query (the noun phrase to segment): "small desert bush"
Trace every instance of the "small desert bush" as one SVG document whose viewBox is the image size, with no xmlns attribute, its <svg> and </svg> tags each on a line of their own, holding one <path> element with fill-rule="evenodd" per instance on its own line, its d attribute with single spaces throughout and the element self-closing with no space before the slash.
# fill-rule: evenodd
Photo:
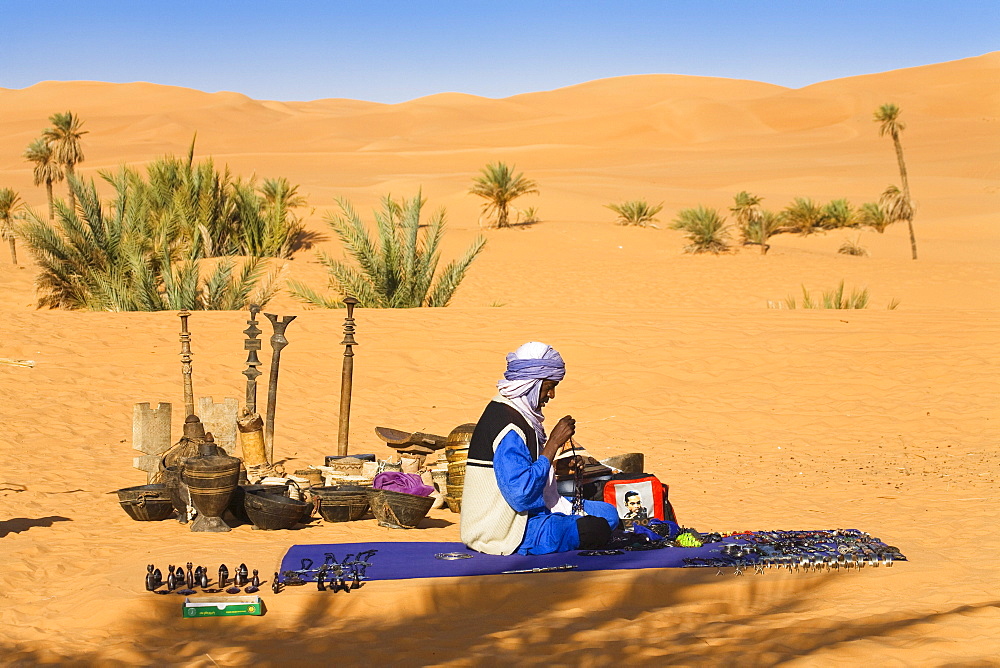
<svg viewBox="0 0 1000 668">
<path fill-rule="evenodd" d="M 814 297 L 803 285 L 801 308 L 806 309 L 865 309 L 869 307 L 870 296 L 867 288 L 853 289 L 850 294 L 845 294 L 844 281 L 841 281 L 836 289 L 822 292 L 820 297 Z M 782 302 L 768 301 L 768 308 L 777 308 L 796 309 L 798 305 L 794 297 L 789 296 Z M 894 298 L 887 306 L 888 310 L 895 310 L 900 302 Z"/>
<path fill-rule="evenodd" d="M 532 206 L 524 209 L 520 209 L 517 211 L 519 224 L 526 225 L 532 225 L 541 222 L 540 214 L 537 207 Z"/>
<path fill-rule="evenodd" d="M 750 220 L 745 230 L 745 236 L 746 242 L 758 244 L 761 246 L 761 254 L 766 254 L 770 247 L 768 241 L 777 231 L 782 223 L 782 219 L 781 215 L 771 211 L 765 210 L 761 210 L 754 218 Z"/>
<path fill-rule="evenodd" d="M 782 213 L 785 222 L 797 231 L 807 235 L 824 226 L 827 218 L 824 209 L 808 198 L 797 198 L 787 206 Z"/>
<path fill-rule="evenodd" d="M 447 306 L 473 261 L 485 246 L 486 240 L 480 235 L 463 256 L 451 262 L 435 277 L 440 257 L 439 246 L 445 231 L 445 212 L 441 208 L 425 226 L 419 221 L 425 201 L 419 194 L 410 200 L 398 201 L 387 195 L 381 200 L 381 210 L 375 212 L 376 229 L 374 236 L 347 199 L 337 199 L 339 214 L 327 214 L 326 221 L 354 260 L 354 264 L 333 259 L 321 251 L 318 256 L 329 272 L 329 284 L 338 294 L 332 297 L 323 296 L 304 284 L 289 281 L 289 287 L 292 295 L 309 304 L 326 308 L 343 308 L 343 298 L 349 295 L 357 299 L 363 308 L 402 308 Z"/>
<path fill-rule="evenodd" d="M 822 210 L 823 215 L 822 226 L 829 229 L 833 229 L 857 226 L 857 213 L 850 203 L 845 199 L 835 199 L 824 206 Z"/>
<path fill-rule="evenodd" d="M 863 203 L 858 212 L 857 217 L 858 225 L 870 227 L 881 234 L 894 221 L 890 220 L 885 210 L 876 202 Z"/>
<path fill-rule="evenodd" d="M 856 256 L 868 256 L 867 250 L 860 245 L 860 237 L 854 240 L 846 239 L 845 240 L 838 249 L 838 253 L 841 254 Z"/>
<path fill-rule="evenodd" d="M 617 225 L 633 225 L 643 227 L 652 226 L 657 220 L 656 215 L 663 209 L 663 203 L 652 205 L 643 199 L 639 199 L 616 203 L 608 204 L 604 206 L 617 214 Z"/>
<path fill-rule="evenodd" d="M 689 253 L 720 253 L 726 251 L 729 247 L 727 242 L 728 232 L 725 218 L 721 216 L 717 210 L 701 206 L 696 208 L 682 209 L 670 227 L 683 231 L 690 243 L 684 250 Z"/>
</svg>

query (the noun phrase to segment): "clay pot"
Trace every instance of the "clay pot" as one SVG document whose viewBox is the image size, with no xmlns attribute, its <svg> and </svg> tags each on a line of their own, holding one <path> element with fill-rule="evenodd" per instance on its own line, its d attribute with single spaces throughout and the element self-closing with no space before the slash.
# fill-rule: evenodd
<svg viewBox="0 0 1000 668">
<path fill-rule="evenodd" d="M 198 511 L 198 515 L 190 530 L 197 532 L 224 532 L 232 530 L 221 518 L 238 483 L 240 470 L 240 459 L 220 453 L 209 433 L 205 442 L 199 446 L 200 455 L 186 460 L 182 472 L 182 480 L 188 486 L 192 502 Z"/>
</svg>

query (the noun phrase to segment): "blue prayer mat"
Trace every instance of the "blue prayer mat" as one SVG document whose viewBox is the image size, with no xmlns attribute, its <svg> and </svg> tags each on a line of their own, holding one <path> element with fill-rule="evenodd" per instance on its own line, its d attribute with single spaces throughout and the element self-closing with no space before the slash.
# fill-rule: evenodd
<svg viewBox="0 0 1000 668">
<path fill-rule="evenodd" d="M 800 570 L 890 565 L 905 558 L 897 549 L 856 530 L 823 530 L 819 531 L 766 531 L 735 535 L 696 548 L 666 547 L 587 556 L 587 551 L 574 551 L 544 555 L 516 555 L 500 556 L 478 553 L 457 542 L 381 542 L 299 545 L 291 546 L 281 560 L 279 582 L 286 582 L 294 576 L 308 582 L 315 582 L 317 573 L 325 563 L 331 568 L 337 563 L 349 575 L 360 569 L 366 580 L 383 580 L 503 574 L 507 571 L 545 569 L 566 566 L 578 571 L 659 568 L 707 567 L 763 570 L 772 567 Z M 435 555 L 448 555 L 452 558 L 441 559 Z M 359 553 L 364 564 L 356 564 Z M 454 555 L 469 555 L 465 559 Z"/>
</svg>

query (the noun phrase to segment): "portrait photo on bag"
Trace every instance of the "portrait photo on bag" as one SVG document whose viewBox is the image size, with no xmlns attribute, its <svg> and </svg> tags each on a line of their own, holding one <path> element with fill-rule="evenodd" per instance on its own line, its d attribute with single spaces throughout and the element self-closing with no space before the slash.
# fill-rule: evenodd
<svg viewBox="0 0 1000 668">
<path fill-rule="evenodd" d="M 604 500 L 614 505 L 624 526 L 628 527 L 635 523 L 646 524 L 650 518 L 663 519 L 663 492 L 662 485 L 655 476 L 644 475 L 630 480 L 613 479 L 607 482 L 604 489 Z"/>
</svg>

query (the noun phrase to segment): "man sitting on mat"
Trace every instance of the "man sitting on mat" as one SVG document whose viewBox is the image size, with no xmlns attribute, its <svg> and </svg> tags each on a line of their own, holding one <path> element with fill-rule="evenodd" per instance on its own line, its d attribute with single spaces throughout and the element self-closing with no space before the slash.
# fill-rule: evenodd
<svg viewBox="0 0 1000 668">
<path fill-rule="evenodd" d="M 555 394 L 555 388 L 565 375 L 565 365 L 559 353 L 545 343 L 526 343 L 508 356 L 505 378 L 497 383 L 499 392 L 487 406 L 475 429 L 470 443 L 462 502 L 461 539 L 470 548 L 487 554 L 543 554 L 580 549 L 597 549 L 606 544 L 619 521 L 615 507 L 607 503 L 584 500 L 584 516 L 573 515 L 571 502 L 558 494 L 552 462 L 575 432 L 575 422 L 571 416 L 561 418 L 547 438 L 543 426 L 542 408 Z"/>
</svg>

